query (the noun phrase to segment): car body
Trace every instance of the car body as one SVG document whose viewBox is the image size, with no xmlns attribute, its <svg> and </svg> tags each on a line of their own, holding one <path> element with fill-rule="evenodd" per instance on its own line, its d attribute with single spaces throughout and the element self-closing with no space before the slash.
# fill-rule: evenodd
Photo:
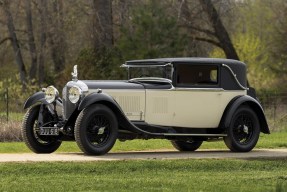
<svg viewBox="0 0 287 192">
<path fill-rule="evenodd" d="M 246 66 L 243 62 L 227 59 L 205 58 L 161 58 L 157 59 L 136 60 L 128 61 L 121 66 L 128 71 L 128 80 L 120 80 L 116 81 L 110 80 L 105 81 L 77 80 L 77 67 L 75 65 L 72 80 L 64 86 L 61 99 L 56 88 L 52 86 L 31 96 L 25 103 L 24 108 L 29 108 L 25 116 L 22 129 L 24 139 L 28 147 L 36 153 L 49 153 L 55 151 L 64 140 L 75 140 L 82 151 L 90 155 L 101 155 L 107 153 L 113 146 L 117 138 L 121 141 L 136 139 L 169 139 L 176 148 L 181 151 L 193 151 L 199 148 L 203 141 L 218 140 L 223 139 L 230 151 L 245 152 L 252 150 L 258 141 L 260 131 L 266 134 L 270 133 L 263 109 L 256 97 L 255 88 L 249 87 L 246 75 Z"/>
</svg>

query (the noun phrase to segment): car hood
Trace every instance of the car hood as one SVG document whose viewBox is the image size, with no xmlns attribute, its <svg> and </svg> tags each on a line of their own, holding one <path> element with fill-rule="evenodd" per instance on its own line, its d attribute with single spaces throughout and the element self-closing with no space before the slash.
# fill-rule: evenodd
<svg viewBox="0 0 287 192">
<path fill-rule="evenodd" d="M 126 81 L 114 80 L 94 81 L 90 80 L 83 80 L 83 82 L 87 85 L 89 89 L 144 89 L 144 86 L 142 84 L 134 83 Z"/>
</svg>

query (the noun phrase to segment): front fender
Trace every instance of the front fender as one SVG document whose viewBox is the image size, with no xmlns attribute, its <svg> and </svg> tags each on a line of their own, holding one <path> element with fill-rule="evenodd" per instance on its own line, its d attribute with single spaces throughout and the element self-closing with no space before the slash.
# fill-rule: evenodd
<svg viewBox="0 0 287 192">
<path fill-rule="evenodd" d="M 104 93 L 92 93 L 88 95 L 87 95 L 80 103 L 78 107 L 79 112 L 80 111 L 92 104 L 99 102 L 108 102 L 119 107 L 119 105 L 117 103 L 111 96 Z"/>
<path fill-rule="evenodd" d="M 100 103 L 105 105 L 111 109 L 115 114 L 118 120 L 120 126 L 127 130 L 128 130 L 135 133 L 144 134 L 154 136 L 163 136 L 163 133 L 152 133 L 141 129 L 132 123 L 126 116 L 120 106 L 110 95 L 103 93 L 91 93 L 83 99 L 80 103 L 78 107 L 79 112 L 80 111 L 89 106 L 96 103 Z"/>
<path fill-rule="evenodd" d="M 41 92 L 38 92 L 34 94 L 27 99 L 24 104 L 24 109 L 26 109 L 37 103 L 39 103 L 48 104 L 46 100 L 45 99 L 45 93 L 40 91 Z"/>
<path fill-rule="evenodd" d="M 232 118 L 233 115 L 238 108 L 242 105 L 247 105 L 252 109 L 253 109 L 256 114 L 257 114 L 260 125 L 261 132 L 268 134 L 270 134 L 270 132 L 265 115 L 264 116 L 264 111 L 260 103 L 255 99 L 247 95 L 243 95 L 245 96 L 240 96 L 235 98 L 231 101 L 230 102 L 226 108 L 224 114 L 222 118 L 221 125 L 225 126 L 224 127 L 224 128 L 228 128 L 230 125 Z"/>
</svg>

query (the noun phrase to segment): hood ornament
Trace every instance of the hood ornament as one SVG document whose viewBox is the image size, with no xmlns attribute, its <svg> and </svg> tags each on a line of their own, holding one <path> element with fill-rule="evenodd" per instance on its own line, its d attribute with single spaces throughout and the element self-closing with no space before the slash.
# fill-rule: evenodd
<svg viewBox="0 0 287 192">
<path fill-rule="evenodd" d="M 72 74 L 71 72 L 72 76 L 72 80 L 74 81 L 78 81 L 78 76 L 77 65 L 74 65 L 73 70 Z"/>
</svg>

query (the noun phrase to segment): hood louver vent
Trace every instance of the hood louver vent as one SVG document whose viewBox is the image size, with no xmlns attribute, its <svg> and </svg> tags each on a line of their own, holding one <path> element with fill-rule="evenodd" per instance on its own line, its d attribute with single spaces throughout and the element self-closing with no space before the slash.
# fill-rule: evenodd
<svg viewBox="0 0 287 192">
<path fill-rule="evenodd" d="M 117 97 L 114 97 L 115 99 L 119 104 L 125 112 L 139 112 L 140 110 L 140 96 L 121 96 Z"/>
</svg>

